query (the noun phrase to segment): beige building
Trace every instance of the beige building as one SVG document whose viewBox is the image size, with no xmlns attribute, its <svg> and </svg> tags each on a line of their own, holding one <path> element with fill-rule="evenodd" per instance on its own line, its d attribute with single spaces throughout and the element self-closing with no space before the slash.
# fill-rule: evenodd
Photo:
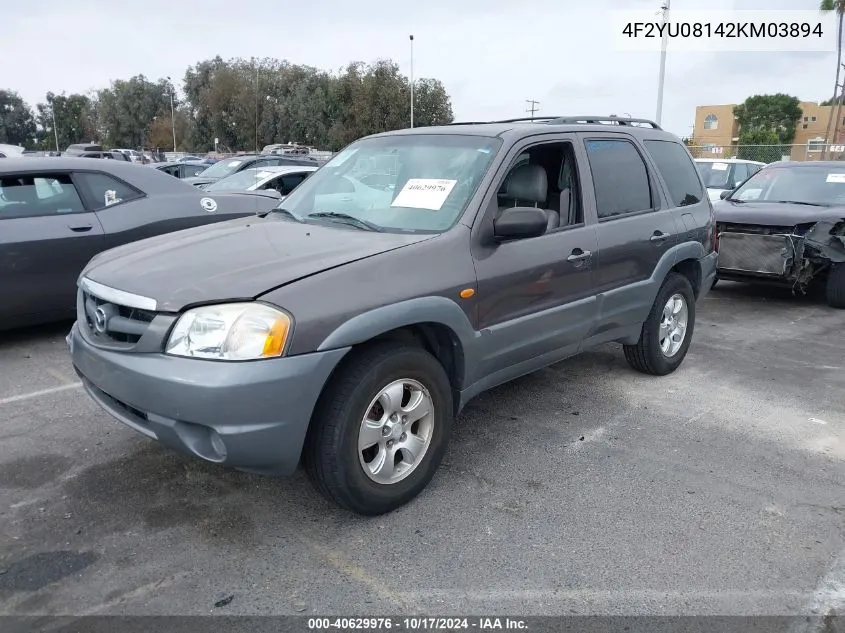
<svg viewBox="0 0 845 633">
<path fill-rule="evenodd" d="M 731 146 L 737 144 L 739 135 L 738 124 L 732 112 L 736 104 L 696 106 L 696 110 L 692 144 L 703 149 L 707 148 L 722 148 L 721 153 L 732 154 Z M 794 160 L 819 160 L 825 141 L 825 134 L 829 117 L 833 115 L 834 106 L 823 106 L 813 102 L 800 102 L 802 117 L 798 124 L 790 158 Z M 845 139 L 845 104 L 840 110 L 840 120 L 837 135 L 831 130 L 829 143 L 842 144 Z M 713 155 L 720 151 L 715 149 Z M 827 158 L 832 157 L 829 151 Z"/>
</svg>

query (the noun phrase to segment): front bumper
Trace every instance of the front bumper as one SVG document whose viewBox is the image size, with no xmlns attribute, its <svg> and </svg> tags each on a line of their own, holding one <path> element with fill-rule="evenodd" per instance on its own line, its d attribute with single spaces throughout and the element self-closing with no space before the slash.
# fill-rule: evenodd
<svg viewBox="0 0 845 633">
<path fill-rule="evenodd" d="M 175 450 L 237 469 L 271 475 L 289 475 L 296 469 L 314 406 L 327 379 L 348 348 L 269 360 L 246 362 L 213 361 L 174 357 L 159 353 L 131 353 L 101 349 L 89 344 L 76 321 L 67 339 L 74 367 L 89 395 L 112 416 L 137 431 Z"/>
</svg>

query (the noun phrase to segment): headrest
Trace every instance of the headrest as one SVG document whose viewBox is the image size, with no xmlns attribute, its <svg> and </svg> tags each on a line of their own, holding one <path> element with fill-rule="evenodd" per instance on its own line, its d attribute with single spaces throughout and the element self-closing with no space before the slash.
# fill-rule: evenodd
<svg viewBox="0 0 845 633">
<path fill-rule="evenodd" d="M 507 180 L 507 197 L 521 201 L 540 204 L 546 201 L 548 189 L 547 175 L 545 169 L 538 165 L 524 164 L 513 170 Z"/>
</svg>

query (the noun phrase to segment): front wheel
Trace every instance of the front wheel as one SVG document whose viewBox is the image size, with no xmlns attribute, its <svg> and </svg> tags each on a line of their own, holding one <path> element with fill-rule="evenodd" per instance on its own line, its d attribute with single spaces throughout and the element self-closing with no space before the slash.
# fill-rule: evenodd
<svg viewBox="0 0 845 633">
<path fill-rule="evenodd" d="M 443 457 L 451 434 L 453 414 L 451 388 L 447 375 L 439 361 L 422 348 L 399 344 L 385 343 L 353 351 L 327 386 L 313 416 L 303 456 L 304 465 L 310 478 L 326 498 L 351 511 L 365 515 L 377 515 L 389 512 L 409 502 L 428 485 Z"/>
<path fill-rule="evenodd" d="M 826 295 L 828 306 L 839 309 L 845 309 L 845 264 L 841 263 L 832 264 L 828 273 L 826 288 Z"/>
<path fill-rule="evenodd" d="M 652 375 L 666 375 L 673 372 L 679 367 L 687 353 L 693 333 L 695 321 L 695 298 L 693 290 L 687 278 L 677 273 L 669 273 L 657 294 L 651 310 L 642 327 L 639 341 L 634 345 L 624 345 L 624 353 L 627 361 L 635 370 Z"/>
</svg>

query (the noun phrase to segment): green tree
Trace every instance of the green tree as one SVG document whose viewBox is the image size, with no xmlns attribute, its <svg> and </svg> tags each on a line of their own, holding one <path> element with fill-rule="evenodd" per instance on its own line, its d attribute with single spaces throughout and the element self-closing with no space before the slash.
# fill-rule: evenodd
<svg viewBox="0 0 845 633">
<path fill-rule="evenodd" d="M 845 0 L 821 0 L 820 5 L 820 11 L 827 13 L 835 11 L 837 15 L 837 54 L 835 80 L 832 99 L 823 105 L 832 105 L 836 104 L 836 108 L 832 108 L 829 116 L 825 134 L 825 146 L 823 149 L 821 158 L 824 159 L 827 149 L 827 143 L 832 141 L 835 142 L 839 125 L 839 119 L 842 98 L 838 96 L 842 59 L 842 50 L 843 16 L 845 16 Z M 831 138 L 831 129 L 834 119 L 837 125 L 833 129 L 833 135 Z"/>
<path fill-rule="evenodd" d="M 10 90 L 0 90 L 0 143 L 32 147 L 34 143 L 36 134 L 36 126 L 34 116 L 30 107 L 20 96 L 17 92 Z"/>
<path fill-rule="evenodd" d="M 760 127 L 744 130 L 740 132 L 737 158 L 764 162 L 768 163 L 781 160 L 782 156 L 790 153 L 791 145 L 783 144 L 780 136 L 776 130 Z"/>
<path fill-rule="evenodd" d="M 49 92 L 46 95 L 46 103 L 40 103 L 36 105 L 36 121 L 38 129 L 38 148 L 43 149 L 55 149 L 57 135 L 60 152 L 66 149 L 70 144 L 98 140 L 99 134 L 97 127 L 96 113 L 94 104 L 88 96 L 80 94 L 60 95 Z"/>
<path fill-rule="evenodd" d="M 775 133 L 780 144 L 790 144 L 794 139 L 797 125 L 802 115 L 799 99 L 782 93 L 770 95 L 757 95 L 747 98 L 745 102 L 735 107 L 733 111 L 739 126 L 741 142 L 743 134 L 756 134 L 758 130 L 767 130 Z"/>
<path fill-rule="evenodd" d="M 103 133 L 103 142 L 110 147 L 123 147 L 132 148 L 151 145 L 148 135 L 150 126 L 157 117 L 170 115 L 170 97 L 172 86 L 165 78 L 154 82 L 150 81 L 143 75 L 138 75 L 126 80 L 114 80 L 109 88 L 100 90 L 98 94 L 98 111 L 99 125 Z"/>
</svg>

